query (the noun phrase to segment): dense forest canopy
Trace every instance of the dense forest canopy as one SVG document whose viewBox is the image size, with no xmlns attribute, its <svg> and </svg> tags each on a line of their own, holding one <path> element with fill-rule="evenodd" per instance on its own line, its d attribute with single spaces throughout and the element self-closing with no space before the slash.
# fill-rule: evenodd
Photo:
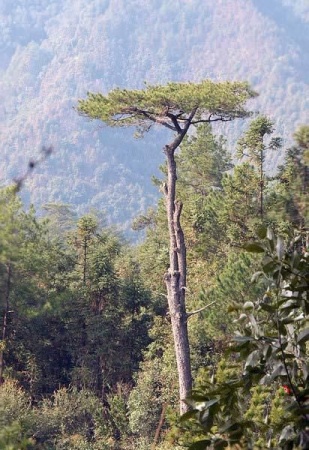
<svg viewBox="0 0 309 450">
<path fill-rule="evenodd" d="M 78 98 L 85 98 L 87 91 L 106 92 L 116 87 L 132 89 L 142 88 L 144 80 L 152 84 L 164 83 L 168 81 L 199 81 L 205 78 L 219 80 L 248 80 L 261 95 L 254 105 L 256 109 L 276 121 L 277 129 L 287 144 L 292 142 L 291 136 L 297 125 L 306 122 L 307 99 L 308 49 L 307 41 L 308 9 L 306 1 L 285 1 L 263 2 L 250 0 L 232 1 L 162 1 L 153 3 L 138 1 L 97 1 L 61 2 L 56 0 L 43 4 L 19 0 L 13 3 L 3 0 L 0 6 L 0 16 L 2 31 L 0 39 L 1 57 L 0 79 L 1 105 L 0 113 L 2 157 L 0 169 L 2 183 L 6 183 L 22 172 L 29 157 L 35 157 L 41 145 L 53 145 L 56 151 L 48 164 L 40 167 L 35 178 L 29 180 L 23 194 L 24 200 L 34 202 L 38 207 L 47 202 L 73 203 L 79 213 L 88 212 L 90 207 L 106 211 L 107 221 L 121 223 L 127 230 L 134 215 L 146 210 L 158 196 L 157 191 L 148 181 L 153 174 L 158 175 L 157 168 L 163 160 L 151 137 L 143 144 L 129 138 L 130 130 L 111 131 L 96 124 L 88 123 L 77 116 L 74 110 Z M 274 170 L 278 162 L 282 162 L 283 151 L 268 155 L 266 163 L 269 170 Z M 230 150 L 242 131 L 236 126 L 223 129 L 224 134 L 228 131 Z M 163 143 L 166 138 L 159 133 L 155 139 Z"/>
<path fill-rule="evenodd" d="M 198 125 L 195 134 L 186 137 L 177 156 L 178 178 L 177 196 L 184 204 L 182 224 L 187 246 L 188 275 L 186 295 L 189 310 L 188 323 L 194 391 L 187 399 L 190 409 L 179 423 L 178 414 L 177 372 L 163 278 L 169 259 L 167 221 L 161 198 L 155 208 L 136 220 L 136 225 L 147 230 L 145 239 L 139 246 L 127 246 L 116 233 L 92 213 L 79 218 L 65 205 L 47 204 L 45 219 L 38 218 L 33 208 L 26 210 L 16 194 L 17 185 L 0 190 L 0 296 L 1 304 L 0 389 L 0 447 L 6 449 L 146 450 L 152 447 L 160 450 L 189 448 L 193 449 L 232 448 L 307 448 L 308 368 L 307 344 L 309 333 L 307 326 L 308 307 L 308 201 L 309 172 L 308 167 L 308 126 L 301 126 L 294 135 L 295 144 L 287 150 L 285 161 L 275 177 L 268 177 L 263 168 L 263 216 L 260 210 L 260 165 L 241 160 L 231 171 L 232 163 L 223 138 L 216 137 L 208 123 Z M 265 152 L 275 131 L 270 121 L 261 116 L 251 122 L 240 143 L 247 145 L 259 130 Z M 166 167 L 162 165 L 162 178 L 166 177 Z"/>
</svg>

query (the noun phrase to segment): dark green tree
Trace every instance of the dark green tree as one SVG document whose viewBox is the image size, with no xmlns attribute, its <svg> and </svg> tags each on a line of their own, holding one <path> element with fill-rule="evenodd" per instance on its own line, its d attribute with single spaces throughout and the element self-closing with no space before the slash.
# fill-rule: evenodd
<svg viewBox="0 0 309 450">
<path fill-rule="evenodd" d="M 308 227 L 309 196 L 308 198 L 309 176 L 309 126 L 302 126 L 294 133 L 295 145 L 288 149 L 286 154 L 285 163 L 279 169 L 278 180 L 280 184 L 281 201 L 282 207 L 286 214 L 286 218 L 293 226 L 302 227 Z"/>
<path fill-rule="evenodd" d="M 45 392 L 52 392 L 60 384 L 68 380 L 63 374 L 68 368 L 69 357 L 66 351 L 63 322 L 59 315 L 59 306 L 65 297 L 65 278 L 64 271 L 70 271 L 72 267 L 60 243 L 50 237 L 46 224 L 37 220 L 32 209 L 27 212 L 23 211 L 21 203 L 15 195 L 10 200 L 6 198 L 5 212 L 12 211 L 12 205 L 17 206 L 13 218 L 14 230 L 10 230 L 9 240 L 2 239 L 2 244 L 8 244 L 9 253 L 2 254 L 6 261 L 10 260 L 10 279 L 5 278 L 6 295 L 7 305 L 9 313 L 6 319 L 6 337 L 4 341 L 6 354 L 6 374 L 20 380 L 34 398 Z M 3 216 L 3 229 L 10 226 L 10 222 L 7 217 Z"/>
<path fill-rule="evenodd" d="M 272 134 L 274 129 L 273 122 L 265 116 L 259 116 L 251 122 L 248 129 L 238 143 L 238 151 L 237 153 L 239 158 L 246 157 L 257 168 L 259 175 L 259 213 L 262 220 L 264 216 L 264 200 L 265 178 L 265 170 L 264 166 L 265 160 L 265 153 L 269 150 L 274 150 L 280 148 L 282 144 L 282 139 L 277 137 L 269 139 L 269 143 L 265 141 L 266 137 Z"/>
<path fill-rule="evenodd" d="M 184 197 L 191 193 L 195 194 L 201 197 L 207 197 L 213 190 L 222 188 L 222 178 L 226 172 L 232 168 L 231 157 L 226 148 L 226 143 L 222 136 L 217 137 L 212 133 L 212 129 L 210 123 L 204 123 L 197 126 L 194 134 L 185 137 L 181 145 L 180 151 L 176 158 L 178 170 L 178 187 L 179 195 L 183 194 Z"/>
<path fill-rule="evenodd" d="M 21 202 L 15 195 L 15 188 L 7 188 L 0 191 L 0 219 L 2 225 L 0 231 L 0 295 L 1 301 L 0 306 L 1 330 L 0 335 L 1 339 L 0 344 L 0 386 L 4 380 L 3 376 L 5 364 L 5 351 L 7 346 L 8 332 L 8 325 L 9 317 L 12 313 L 12 306 L 11 302 L 12 292 L 12 285 L 13 269 L 14 263 L 18 260 L 20 252 L 20 228 L 19 219 L 21 212 Z"/>
</svg>

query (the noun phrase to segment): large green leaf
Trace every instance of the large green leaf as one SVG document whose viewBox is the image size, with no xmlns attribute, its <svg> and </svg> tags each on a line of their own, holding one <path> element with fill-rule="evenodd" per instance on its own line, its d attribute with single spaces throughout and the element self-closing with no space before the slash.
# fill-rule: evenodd
<svg viewBox="0 0 309 450">
<path fill-rule="evenodd" d="M 192 393 L 189 398 L 189 400 L 193 400 L 195 402 L 207 402 L 209 398 L 209 394 L 208 393 L 204 395 L 199 393 Z"/>
<path fill-rule="evenodd" d="M 275 261 L 271 259 L 272 260 L 268 260 L 268 262 L 264 264 L 263 263 L 262 269 L 263 267 L 263 272 L 267 275 L 269 275 L 276 271 L 274 270 L 278 270 L 280 269 L 280 265 Z"/>
<path fill-rule="evenodd" d="M 206 450 L 211 444 L 211 440 L 207 439 L 206 440 L 202 440 L 194 443 L 191 445 L 190 446 L 188 450 Z"/>
<path fill-rule="evenodd" d="M 213 426 L 214 420 L 214 414 L 208 409 L 209 410 L 204 410 L 199 413 L 198 415 L 198 419 L 203 428 L 206 432 L 209 432 Z"/>
<path fill-rule="evenodd" d="M 281 260 L 284 254 L 285 249 L 284 242 L 284 241 L 281 236 L 278 236 L 276 246 L 276 253 L 279 260 Z"/>
<path fill-rule="evenodd" d="M 260 304 L 260 308 L 265 311 L 272 313 L 274 313 L 276 310 L 277 309 L 275 305 L 272 305 L 267 303 L 261 302 Z"/>
<path fill-rule="evenodd" d="M 234 337 L 233 335 L 232 341 L 234 341 L 238 343 L 245 343 L 254 341 L 255 339 L 251 336 L 235 335 Z"/>
<path fill-rule="evenodd" d="M 260 351 L 258 350 L 254 350 L 247 358 L 247 359 L 245 363 L 245 368 L 251 367 L 253 368 L 257 366 L 260 362 Z"/>
<path fill-rule="evenodd" d="M 262 277 L 264 275 L 263 271 L 259 271 L 255 272 L 251 278 L 251 282 L 253 283 L 258 281 L 258 279 Z"/>
<path fill-rule="evenodd" d="M 271 375 L 271 380 L 273 380 L 279 377 L 283 376 L 287 376 L 286 370 L 284 366 L 281 362 L 278 362 L 274 368 L 274 369 Z"/>
<path fill-rule="evenodd" d="M 256 231 L 257 235 L 260 239 L 265 239 L 267 235 L 267 228 L 263 225 L 262 225 L 258 227 Z"/>
<path fill-rule="evenodd" d="M 219 450 L 223 449 L 227 447 L 228 447 L 228 442 L 226 440 L 222 439 L 219 439 L 215 441 L 213 445 L 214 449 Z"/>
<path fill-rule="evenodd" d="M 184 422 L 196 416 L 196 414 L 198 411 L 197 409 L 193 409 L 193 410 L 188 411 L 181 416 L 180 419 L 181 422 Z"/>
<path fill-rule="evenodd" d="M 294 309 L 299 307 L 299 302 L 295 300 L 289 299 L 291 300 L 286 301 L 285 303 L 281 305 L 281 309 Z"/>
<path fill-rule="evenodd" d="M 301 344 L 309 340 L 309 328 L 307 328 L 303 330 L 298 334 L 297 340 L 298 344 Z"/>
<path fill-rule="evenodd" d="M 301 255 L 295 250 L 292 257 L 291 265 L 294 269 L 298 268 L 299 264 L 301 260 Z"/>
<path fill-rule="evenodd" d="M 246 244 L 242 247 L 247 251 L 253 253 L 264 253 L 265 251 L 265 249 L 263 245 L 256 243 L 250 243 Z"/>
<path fill-rule="evenodd" d="M 223 426 L 219 428 L 219 432 L 221 433 L 225 433 L 233 429 L 233 430 L 239 427 L 239 424 L 234 420 L 228 420 Z"/>
<path fill-rule="evenodd" d="M 216 404 L 219 403 L 220 399 L 219 398 L 216 398 L 212 399 L 208 401 L 204 404 L 204 409 L 207 409 Z"/>
<path fill-rule="evenodd" d="M 274 243 L 275 235 L 273 229 L 270 227 L 268 227 L 267 230 L 267 238 L 269 241 L 273 251 L 274 248 Z"/>
<path fill-rule="evenodd" d="M 282 446 L 289 442 L 293 441 L 295 439 L 296 435 L 294 430 L 292 426 L 291 425 L 287 425 L 282 431 L 280 436 L 279 438 L 279 442 L 280 446 Z"/>
</svg>

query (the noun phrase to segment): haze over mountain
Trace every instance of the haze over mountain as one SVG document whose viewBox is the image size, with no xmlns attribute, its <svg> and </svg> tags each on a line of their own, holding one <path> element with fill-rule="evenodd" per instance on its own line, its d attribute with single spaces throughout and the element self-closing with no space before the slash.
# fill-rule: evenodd
<svg viewBox="0 0 309 450">
<path fill-rule="evenodd" d="M 158 191 L 151 184 L 151 175 L 158 173 L 158 166 L 163 160 L 161 148 L 169 135 L 161 133 L 152 133 L 143 140 L 133 140 L 133 130 L 106 129 L 98 122 L 91 122 L 79 116 L 74 109 L 78 99 L 86 96 L 87 91 L 104 92 L 116 87 L 141 88 L 144 81 L 157 84 L 169 81 L 198 81 L 205 78 L 216 80 L 248 80 L 261 96 L 250 106 L 276 121 L 276 134 L 283 136 L 286 145 L 291 144 L 291 137 L 297 126 L 308 121 L 308 88 L 309 8 L 307 0 L 203 0 L 99 0 L 59 1 L 16 0 L 13 4 L 8 0 L 2 0 L 0 6 L 1 33 L 0 38 L 1 57 L 0 64 L 0 125 L 1 147 L 0 171 L 3 185 L 25 170 L 29 158 L 37 155 L 42 145 L 53 145 L 55 152 L 47 162 L 40 166 L 27 182 L 23 192 L 25 199 L 38 207 L 48 202 L 72 203 L 80 214 L 92 207 L 106 211 L 108 221 L 128 227 L 133 217 L 154 203 Z M 230 143 L 239 137 L 244 125 L 228 125 L 219 131 L 227 134 Z M 282 152 L 269 156 L 268 167 L 272 171 L 282 159 Z"/>
</svg>

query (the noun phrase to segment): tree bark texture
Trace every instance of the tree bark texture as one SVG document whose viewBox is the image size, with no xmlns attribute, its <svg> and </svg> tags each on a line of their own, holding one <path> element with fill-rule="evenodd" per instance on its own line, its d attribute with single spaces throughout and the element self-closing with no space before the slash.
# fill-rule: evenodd
<svg viewBox="0 0 309 450">
<path fill-rule="evenodd" d="M 175 150 L 179 146 L 177 137 L 170 145 L 165 146 L 164 150 L 167 160 L 168 177 L 167 182 L 167 189 L 165 194 L 169 236 L 170 241 L 169 250 L 169 268 L 165 276 L 169 309 L 171 320 L 179 381 L 180 407 L 181 415 L 189 409 L 183 401 L 188 395 L 192 388 L 192 382 L 190 356 L 190 351 L 187 324 L 187 317 L 185 301 L 186 279 L 186 249 L 183 231 L 181 227 L 180 219 L 182 207 L 182 203 L 176 200 L 176 183 L 177 177 L 176 168 L 176 164 L 174 156 Z"/>
<path fill-rule="evenodd" d="M 264 158 L 263 151 L 262 149 L 260 156 L 260 216 L 263 221 L 264 211 L 264 198 L 263 200 L 264 194 L 264 181 L 263 162 Z"/>
</svg>

